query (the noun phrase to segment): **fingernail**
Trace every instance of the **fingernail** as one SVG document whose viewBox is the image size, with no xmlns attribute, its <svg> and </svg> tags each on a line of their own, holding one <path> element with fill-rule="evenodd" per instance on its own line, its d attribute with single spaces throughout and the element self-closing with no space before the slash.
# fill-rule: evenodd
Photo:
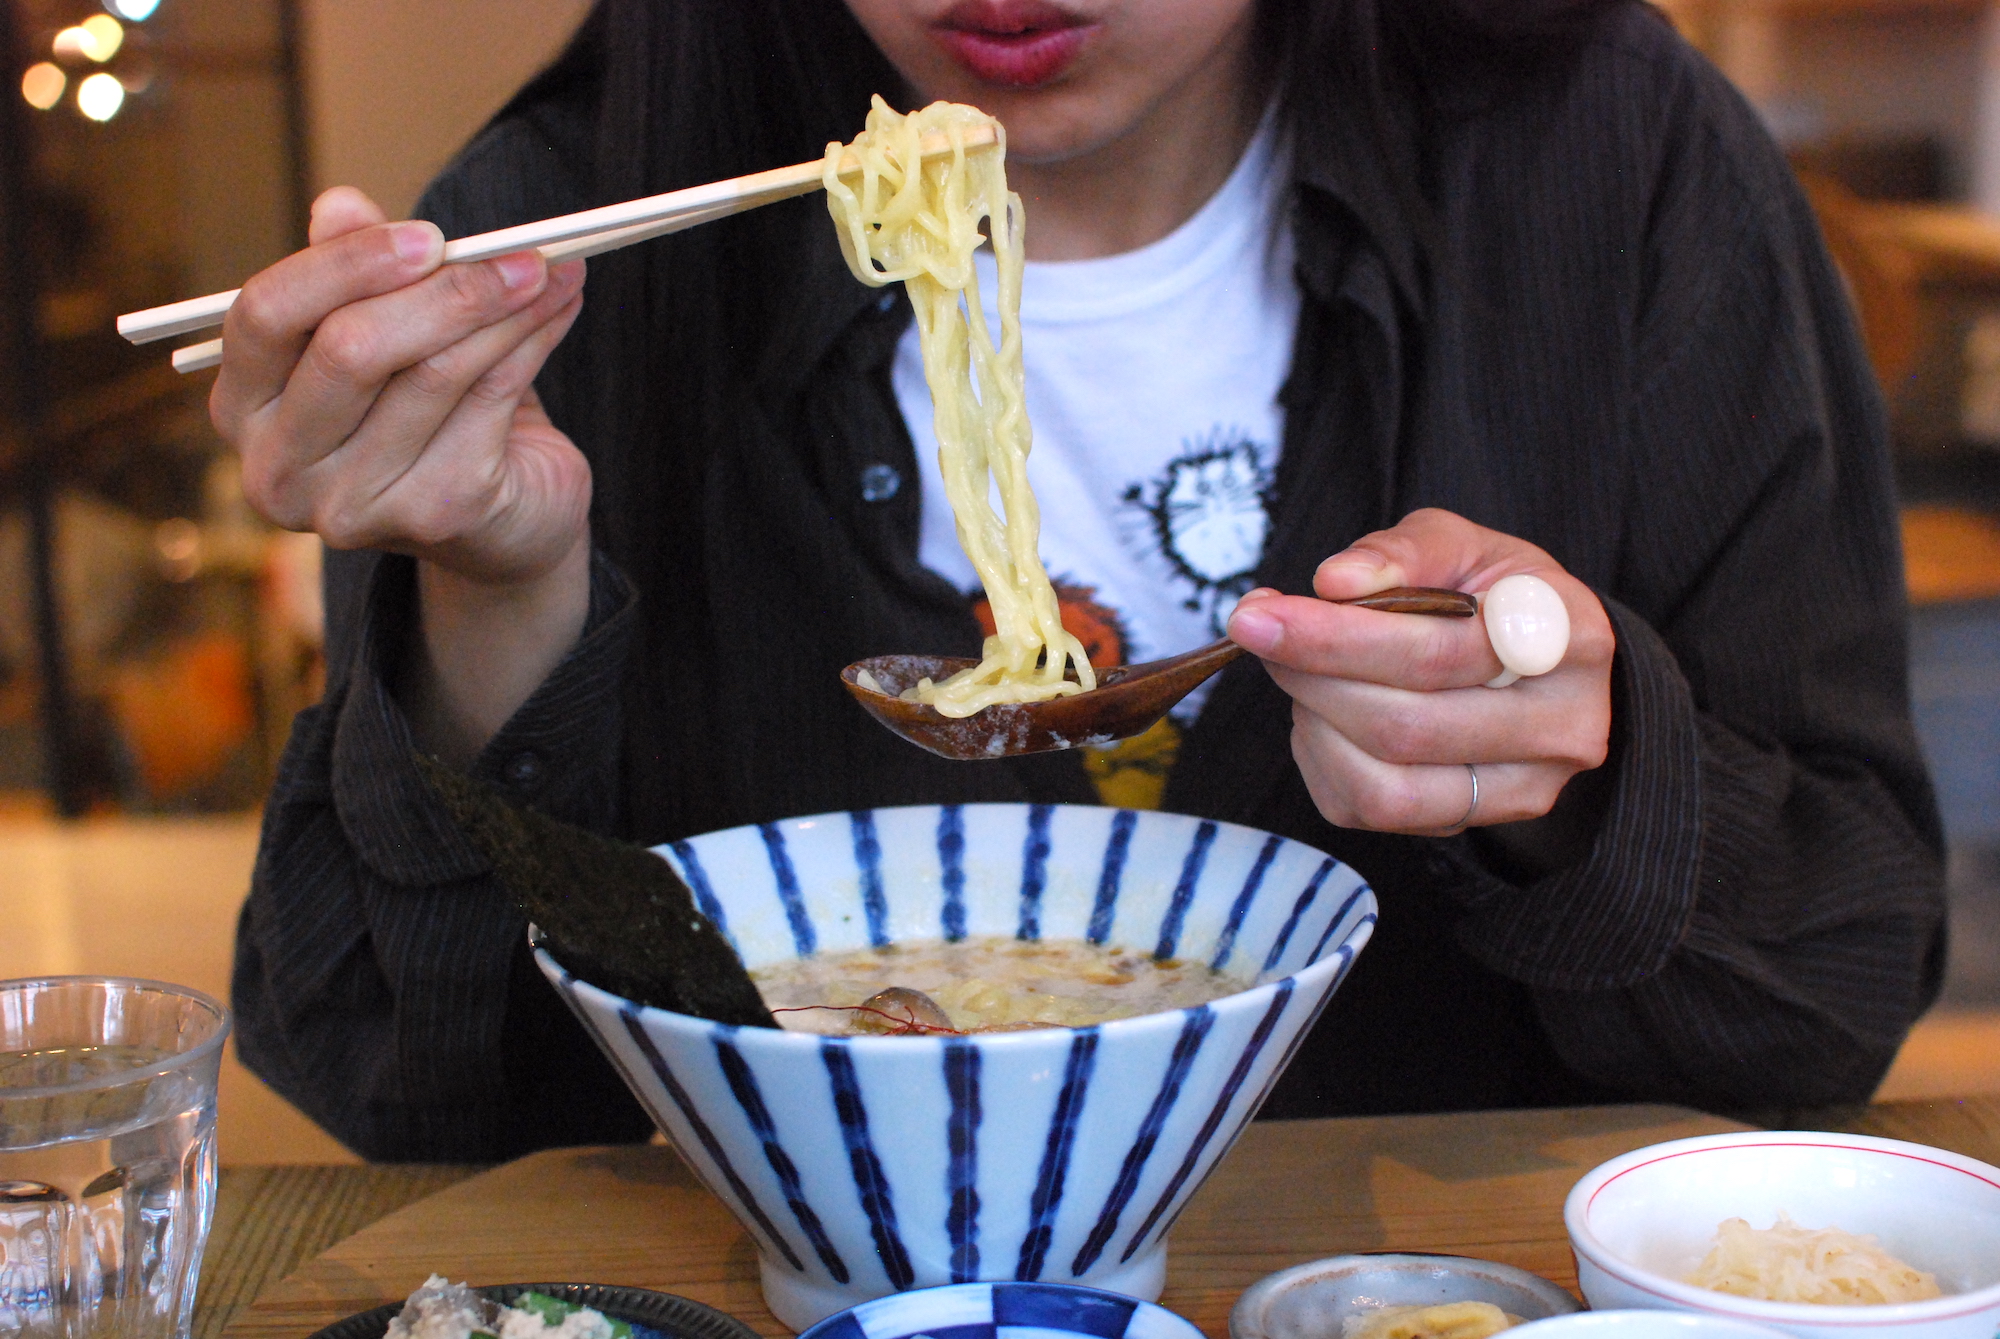
<svg viewBox="0 0 2000 1339">
<path fill-rule="evenodd" d="M 428 262 L 442 246 L 441 234 L 435 226 L 425 222 L 417 221 L 398 225 L 391 229 L 392 246 L 399 259 L 409 263 Z"/>
<path fill-rule="evenodd" d="M 533 253 L 520 253 L 499 258 L 494 263 L 506 287 L 515 290 L 527 288 L 538 280 L 542 272 L 541 258 Z"/>
<path fill-rule="evenodd" d="M 1277 618 L 1252 606 L 1247 607 L 1240 602 L 1229 621 L 1227 630 L 1231 639 L 1253 653 L 1263 655 L 1274 651 L 1282 639 L 1283 625 Z"/>
<path fill-rule="evenodd" d="M 1368 572 L 1379 572 L 1385 565 L 1381 557 L 1368 551 L 1351 549 L 1331 556 L 1321 564 L 1322 568 L 1337 567 L 1349 567 Z"/>
<path fill-rule="evenodd" d="M 1247 592 L 1239 598 L 1239 608 L 1243 602 L 1266 599 L 1282 593 L 1273 588 L 1259 587 Z"/>
</svg>

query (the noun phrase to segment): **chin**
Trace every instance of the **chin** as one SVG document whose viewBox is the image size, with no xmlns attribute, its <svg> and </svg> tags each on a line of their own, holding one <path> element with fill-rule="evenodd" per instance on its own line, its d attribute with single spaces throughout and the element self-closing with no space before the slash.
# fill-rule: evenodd
<svg viewBox="0 0 2000 1339">
<path fill-rule="evenodd" d="M 1029 165 L 1056 164 L 1091 154 L 1118 140 L 1132 129 L 1141 113 L 1110 105 L 1102 95 L 1069 80 L 1036 89 L 1000 88 L 960 78 L 922 91 L 924 103 L 941 99 L 975 106 L 999 119 L 1006 129 L 1008 162 Z"/>
</svg>

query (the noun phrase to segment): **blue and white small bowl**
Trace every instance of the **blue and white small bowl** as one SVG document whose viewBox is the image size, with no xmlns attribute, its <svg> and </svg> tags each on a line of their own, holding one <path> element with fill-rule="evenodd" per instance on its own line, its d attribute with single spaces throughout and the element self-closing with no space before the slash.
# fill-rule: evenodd
<svg viewBox="0 0 2000 1339">
<path fill-rule="evenodd" d="M 805 1331 L 798 1339 L 1205 1339 L 1198 1327 L 1174 1313 L 1149 1302 L 1098 1289 L 1066 1284 L 1002 1282 L 939 1286 L 887 1296 L 829 1317 Z"/>
<path fill-rule="evenodd" d="M 949 1037 L 835 1037 L 730 1026 L 637 1005 L 574 978 L 544 951 L 537 960 L 684 1157 L 758 1243 L 764 1297 L 777 1318 L 796 1330 L 869 1299 L 913 1288 L 983 1281 L 1082 1283 L 1150 1301 L 1165 1283 L 1165 1233 L 1252 1116 L 1372 932 L 1377 901 L 1357 874 L 1319 851 L 1257 830 L 1183 816 L 1075 806 L 989 804 L 836 813 L 721 831 L 660 848 L 751 968 L 816 952 L 979 935 L 1085 939 L 1204 961 L 1255 980 L 1252 987 L 1201 1006 L 1085 1027 Z"/>
</svg>

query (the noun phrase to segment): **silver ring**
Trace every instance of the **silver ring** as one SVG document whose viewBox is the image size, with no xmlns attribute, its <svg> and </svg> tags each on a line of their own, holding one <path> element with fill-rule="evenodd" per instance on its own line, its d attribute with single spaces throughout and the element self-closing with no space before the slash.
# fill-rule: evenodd
<svg viewBox="0 0 2000 1339">
<path fill-rule="evenodd" d="M 1469 825 L 1477 809 L 1479 802 L 1479 782 L 1474 764 L 1465 764 L 1471 785 L 1469 804 L 1463 816 L 1453 826 L 1454 830 L 1463 829 Z"/>
</svg>

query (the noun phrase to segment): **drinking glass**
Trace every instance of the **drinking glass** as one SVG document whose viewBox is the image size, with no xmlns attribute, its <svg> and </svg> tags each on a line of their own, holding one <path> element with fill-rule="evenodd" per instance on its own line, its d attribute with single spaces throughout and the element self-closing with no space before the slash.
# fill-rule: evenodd
<svg viewBox="0 0 2000 1339">
<path fill-rule="evenodd" d="M 105 978 L 57 977 L 0 982 L 0 1334 L 31 1339 L 186 1339 L 190 1332 L 200 1257 L 210 1224 L 215 1188 L 215 1109 L 220 1056 L 231 1021 L 223 1006 L 196 991 L 157 982 Z"/>
</svg>

